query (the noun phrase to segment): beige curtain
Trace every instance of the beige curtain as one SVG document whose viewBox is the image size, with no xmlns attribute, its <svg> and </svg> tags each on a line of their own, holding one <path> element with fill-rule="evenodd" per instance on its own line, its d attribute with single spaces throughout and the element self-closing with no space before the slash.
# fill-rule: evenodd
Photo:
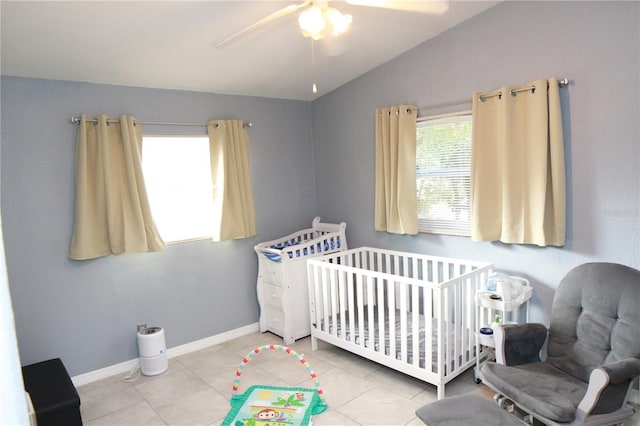
<svg viewBox="0 0 640 426">
<path fill-rule="evenodd" d="M 473 97 L 472 150 L 472 239 L 476 241 L 499 241 L 510 243 L 563 246 L 565 242 L 565 172 L 563 134 L 558 82 L 554 77 L 548 80 L 540 79 L 521 87 L 507 86 L 490 93 L 475 93 Z"/>
<path fill-rule="evenodd" d="M 69 257 L 75 260 L 84 260 L 114 254 L 155 251 L 163 250 L 165 246 L 156 228 L 151 215 L 142 173 L 140 152 L 142 130 L 131 117 L 121 116 L 120 120 L 111 120 L 105 115 L 98 116 L 96 124 L 82 115 L 79 125 L 76 144 L 75 175 L 75 210 L 73 231 Z"/>
<path fill-rule="evenodd" d="M 416 184 L 416 129 L 417 107 L 409 105 L 402 105 L 386 108 L 376 109 L 376 140 L 375 211 L 375 230 L 401 234 L 418 234 L 418 222 Z"/>
<path fill-rule="evenodd" d="M 213 186 L 214 207 L 215 211 L 213 240 L 218 241 L 255 236 L 257 232 L 256 225 L 254 202 L 249 167 L 249 138 L 241 120 L 216 120 L 208 122 L 207 126 L 210 143 L 211 169 Z"/>
</svg>

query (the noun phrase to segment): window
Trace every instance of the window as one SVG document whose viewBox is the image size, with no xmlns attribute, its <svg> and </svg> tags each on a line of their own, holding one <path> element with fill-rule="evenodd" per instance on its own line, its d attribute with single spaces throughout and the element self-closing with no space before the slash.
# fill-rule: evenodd
<svg viewBox="0 0 640 426">
<path fill-rule="evenodd" d="M 145 182 L 152 214 L 159 232 L 166 243 L 212 237 L 213 207 L 211 172 L 209 149 L 209 140 L 207 136 L 144 136 L 142 147 L 142 165 Z"/>
<path fill-rule="evenodd" d="M 416 168 L 419 227 L 421 232 L 456 235 L 470 235 L 470 214 L 471 210 L 470 195 L 471 141 L 471 114 L 465 114 L 432 119 L 426 118 L 418 121 L 417 128 Z"/>
</svg>

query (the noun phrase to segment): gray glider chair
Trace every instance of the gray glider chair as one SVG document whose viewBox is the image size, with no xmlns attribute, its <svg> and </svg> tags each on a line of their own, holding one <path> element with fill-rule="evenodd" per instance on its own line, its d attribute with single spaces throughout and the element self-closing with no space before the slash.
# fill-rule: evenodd
<svg viewBox="0 0 640 426">
<path fill-rule="evenodd" d="M 541 324 L 512 324 L 496 327 L 494 334 L 496 346 L 496 362 L 486 362 L 481 371 L 481 378 L 486 385 L 500 393 L 541 422 L 550 425 L 606 425 L 619 423 L 634 415 L 634 410 L 627 402 L 634 378 L 640 376 L 640 271 L 622 265 L 610 263 L 587 263 L 574 268 L 561 281 L 554 296 L 549 329 Z M 541 351 L 547 340 L 546 360 Z"/>
</svg>

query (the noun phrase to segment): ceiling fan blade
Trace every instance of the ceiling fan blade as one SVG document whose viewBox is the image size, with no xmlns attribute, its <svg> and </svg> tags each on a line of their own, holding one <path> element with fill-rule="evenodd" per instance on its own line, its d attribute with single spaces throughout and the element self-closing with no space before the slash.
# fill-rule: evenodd
<svg viewBox="0 0 640 426">
<path fill-rule="evenodd" d="M 247 27 L 241 31 L 223 40 L 216 44 L 216 48 L 218 48 L 233 41 L 238 38 L 248 33 L 281 17 L 295 12 L 298 10 L 311 4 L 312 0 L 306 0 L 299 4 L 292 4 L 271 14 Z"/>
<path fill-rule="evenodd" d="M 431 14 L 443 14 L 449 9 L 448 0 L 344 0 L 350 5 L 374 7 L 395 10 Z"/>
</svg>

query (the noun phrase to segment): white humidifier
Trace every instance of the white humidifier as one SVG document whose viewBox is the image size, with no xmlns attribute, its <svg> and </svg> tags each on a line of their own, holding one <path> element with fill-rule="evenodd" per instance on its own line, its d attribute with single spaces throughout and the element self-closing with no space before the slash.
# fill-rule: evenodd
<svg viewBox="0 0 640 426">
<path fill-rule="evenodd" d="M 166 354 L 166 347 L 164 330 L 159 327 L 144 328 L 138 331 L 137 336 L 140 359 L 141 372 L 143 375 L 150 376 L 158 375 L 166 371 L 168 367 L 168 362 Z"/>
</svg>

